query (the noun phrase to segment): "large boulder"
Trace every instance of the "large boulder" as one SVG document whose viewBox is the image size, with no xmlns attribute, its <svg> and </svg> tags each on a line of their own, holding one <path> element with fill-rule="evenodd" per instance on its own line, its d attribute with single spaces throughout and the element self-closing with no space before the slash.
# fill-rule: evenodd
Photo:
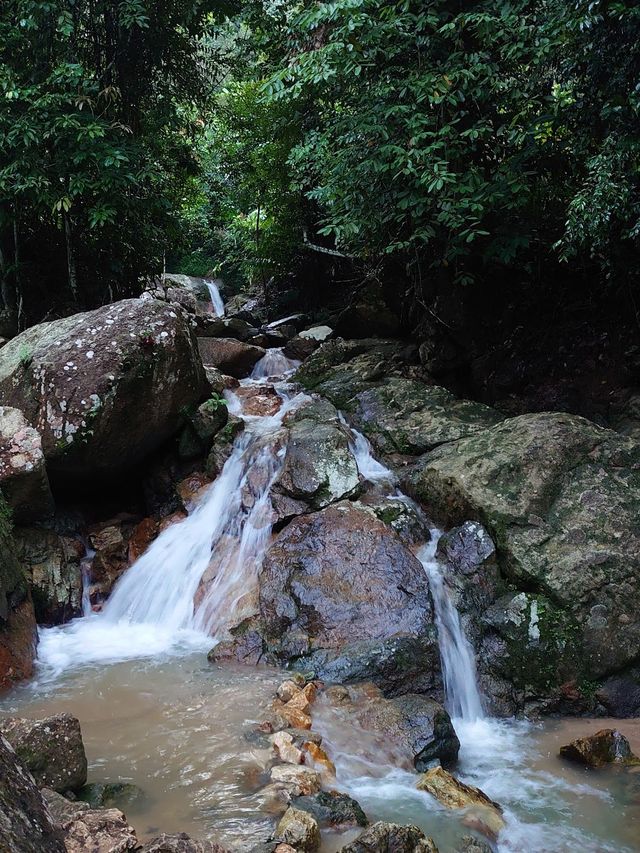
<svg viewBox="0 0 640 853">
<path fill-rule="evenodd" d="M 331 503 L 354 495 L 360 487 L 360 481 L 357 464 L 350 448 L 350 436 L 348 430 L 339 421 L 337 412 L 331 404 L 325 401 L 314 401 L 301 407 L 287 422 L 289 433 L 286 454 L 282 471 L 275 486 L 277 492 L 295 500 L 304 502 L 309 508 L 320 509 Z"/>
<path fill-rule="evenodd" d="M 14 535 L 18 558 L 29 579 L 36 617 L 39 624 L 59 624 L 67 621 L 81 613 L 82 595 L 82 573 L 81 566 L 85 549 L 80 541 L 59 535 L 53 531 L 39 528 L 17 528 Z"/>
<path fill-rule="evenodd" d="M 209 367 L 214 367 L 218 369 L 224 374 L 240 379 L 249 376 L 254 366 L 266 353 L 265 349 L 230 338 L 213 338 L 203 337 L 198 339 L 198 346 L 203 364 Z"/>
<path fill-rule="evenodd" d="M 11 513 L 0 493 L 0 691 L 16 682 L 32 675 L 37 639 L 37 628 L 33 605 L 26 578 L 17 557 L 10 518 Z"/>
<path fill-rule="evenodd" d="M 36 430 L 28 424 L 22 412 L 12 407 L 0 406 L 0 487 L 12 511 L 14 521 L 21 524 L 36 520 L 46 519 L 53 513 L 54 505 L 47 474 L 40 436 Z"/>
<path fill-rule="evenodd" d="M 176 834 L 163 834 L 151 840 L 140 849 L 140 853 L 229 853 L 223 847 L 212 841 L 202 841 L 194 839 L 184 833 Z"/>
<path fill-rule="evenodd" d="M 7 741 L 0 734 L 0 850 L 7 853 L 65 853 L 65 846 L 60 832 L 55 826 L 32 777 L 19 761 L 15 753 Z"/>
<path fill-rule="evenodd" d="M 363 432 L 380 453 L 421 454 L 437 446 L 475 433 L 502 420 L 500 415 L 486 405 L 457 398 L 447 390 L 412 377 L 402 366 L 403 357 L 400 343 L 387 342 L 347 342 L 335 341 L 324 345 L 298 370 L 296 377 L 305 387 L 322 394 L 348 415 L 350 422 Z"/>
<path fill-rule="evenodd" d="M 296 518 L 280 534 L 267 553 L 260 575 L 260 612 L 266 648 L 281 661 L 296 660 L 296 666 L 315 670 L 319 676 L 339 680 L 367 677 L 375 681 L 380 675 L 397 691 L 407 690 L 407 680 L 416 683 L 422 679 L 432 686 L 439 670 L 433 611 L 427 578 L 422 566 L 391 529 L 370 513 L 356 508 L 348 502 L 341 502 L 316 513 Z M 407 644 L 420 645 L 422 653 L 418 660 L 407 650 Z M 350 655 L 356 660 L 350 667 Z"/>
<path fill-rule="evenodd" d="M 281 842 L 289 845 L 298 851 L 304 851 L 304 853 L 314 853 L 320 846 L 320 833 L 318 823 L 311 813 L 306 811 L 290 806 L 281 819 L 276 829 L 276 838 Z"/>
<path fill-rule="evenodd" d="M 482 523 L 496 545 L 501 572 L 522 597 L 523 615 L 516 617 L 520 631 L 503 630 L 499 611 L 490 618 L 505 646 L 505 655 L 522 663 L 519 687 L 532 686 L 542 694 L 568 681 L 595 681 L 635 663 L 640 655 L 640 445 L 577 416 L 541 412 L 517 417 L 425 454 L 407 478 L 406 486 L 433 516 L 451 524 L 472 518 Z"/>
<path fill-rule="evenodd" d="M 87 761 L 78 720 L 70 714 L 64 713 L 37 720 L 12 718 L 1 721 L 0 728 L 2 734 L 12 746 L 20 760 L 31 773 L 37 785 L 42 788 L 46 787 L 58 792 L 73 791 L 82 787 L 87 781 Z"/>
<path fill-rule="evenodd" d="M 174 433 L 182 422 L 182 411 L 207 397 L 208 386 L 194 338 L 181 312 L 158 300 L 128 299 L 92 311 L 37 325 L 27 330 L 0 350 L 0 403 L 21 409 L 32 426 L 39 431 L 49 473 L 87 478 L 121 472 L 140 462 Z"/>
</svg>

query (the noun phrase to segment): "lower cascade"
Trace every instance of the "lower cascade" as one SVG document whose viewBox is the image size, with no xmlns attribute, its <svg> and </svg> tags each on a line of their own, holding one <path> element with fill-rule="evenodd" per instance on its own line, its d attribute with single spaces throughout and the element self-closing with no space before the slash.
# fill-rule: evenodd
<svg viewBox="0 0 640 853">
<path fill-rule="evenodd" d="M 250 378 L 224 393 L 229 411 L 243 422 L 222 470 L 185 519 L 169 526 L 122 576 L 101 612 L 92 612 L 86 587 L 92 552 L 88 549 L 82 565 L 85 582 L 81 617 L 64 626 L 40 630 L 38 680 L 16 692 L 3 706 L 10 712 L 36 716 L 78 706 L 83 715 L 83 735 L 93 755 L 100 755 L 105 741 L 118 745 L 101 770 L 120 778 L 146 780 L 150 801 L 127 808 L 127 818 L 177 830 L 189 819 L 196 835 L 212 831 L 236 850 L 248 851 L 264 839 L 270 825 L 261 796 L 246 780 L 268 772 L 270 752 L 245 739 L 247 721 L 264 719 L 281 674 L 267 668 L 202 668 L 202 654 L 253 610 L 260 569 L 272 537 L 271 491 L 282 473 L 287 449 L 287 417 L 311 399 L 286 382 L 296 365 L 281 349 L 271 349 L 254 367 Z M 449 592 L 444 567 L 436 558 L 440 532 L 432 528 L 429 540 L 413 547 L 428 578 L 438 635 L 445 703 L 461 745 L 455 777 L 480 789 L 504 807 L 498 830 L 480 849 L 512 853 L 525 850 L 553 853 L 580 848 L 591 853 L 632 850 L 629 846 L 608 844 L 587 819 L 584 830 L 561 823 L 563 812 L 584 797 L 598 815 L 607 811 L 609 793 L 599 786 L 555 775 L 544 765 L 544 750 L 550 734 L 521 721 L 492 719 L 485 711 L 477 677 L 475 654 Z M 417 786 L 416 772 L 379 737 L 363 729 L 358 721 L 320 699 L 312 721 L 335 772 L 330 785 L 350 795 L 376 820 L 418 825 L 437 838 L 440 853 L 458 851 L 461 835 L 486 833 L 464 812 L 453 815 Z M 421 509 L 399 490 L 393 473 L 374 458 L 369 441 L 339 417 L 366 490 L 393 505 L 406 505 L 419 517 Z M 246 391 L 259 393 L 272 385 L 281 401 L 276 414 L 249 414 Z M 322 853 L 338 850 L 347 841 L 330 835 Z"/>
</svg>

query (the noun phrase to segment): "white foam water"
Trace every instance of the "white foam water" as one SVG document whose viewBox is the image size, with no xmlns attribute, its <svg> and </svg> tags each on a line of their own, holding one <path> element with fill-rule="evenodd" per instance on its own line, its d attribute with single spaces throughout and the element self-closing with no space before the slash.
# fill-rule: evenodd
<svg viewBox="0 0 640 853">
<path fill-rule="evenodd" d="M 221 317 L 225 315 L 225 309 L 224 302 L 220 293 L 218 285 L 213 281 L 205 280 L 205 284 L 209 292 L 212 305 L 215 315 Z"/>
<path fill-rule="evenodd" d="M 284 348 L 270 348 L 262 358 L 256 363 L 251 374 L 251 379 L 255 380 L 259 380 L 277 377 L 286 377 L 292 374 L 299 365 L 299 361 L 287 357 L 284 353 Z"/>
<path fill-rule="evenodd" d="M 220 638 L 252 593 L 271 532 L 270 490 L 281 469 L 286 449 L 286 432 L 281 429 L 284 415 L 307 398 L 301 394 L 290 394 L 283 387 L 279 392 L 283 404 L 276 414 L 268 416 L 246 416 L 244 430 L 235 441 L 231 454 L 222 471 L 187 518 L 168 527 L 119 580 L 101 612 L 88 614 L 63 626 L 41 630 L 38 657 L 40 668 L 53 676 L 68 666 L 139 658 L 212 645 L 212 638 Z M 241 404 L 237 395 L 227 391 L 229 409 L 242 414 Z"/>
</svg>

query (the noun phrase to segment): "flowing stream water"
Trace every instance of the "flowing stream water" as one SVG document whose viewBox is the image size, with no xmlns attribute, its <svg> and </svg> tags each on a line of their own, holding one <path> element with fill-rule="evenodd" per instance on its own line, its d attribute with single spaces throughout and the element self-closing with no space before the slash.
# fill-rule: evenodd
<svg viewBox="0 0 640 853">
<path fill-rule="evenodd" d="M 227 392 L 228 408 L 245 422 L 223 470 L 188 517 L 166 529 L 120 580 L 103 610 L 93 614 L 85 599 L 82 617 L 64 626 L 41 630 L 36 679 L 3 697 L 0 711 L 36 717 L 68 710 L 80 717 L 93 781 L 131 781 L 143 787 L 145 795 L 125 808 L 141 840 L 163 831 L 186 831 L 196 836 L 211 837 L 238 849 L 247 849 L 267 837 L 273 822 L 261 792 L 267 781 L 271 751 L 247 735 L 266 714 L 281 673 L 266 668 L 244 669 L 209 667 L 204 654 L 253 603 L 258 572 L 271 535 L 269 492 L 281 469 L 286 449 L 285 415 L 308 398 L 287 385 L 287 377 L 296 366 L 281 350 L 270 350 L 237 392 Z M 618 853 L 640 849 L 640 777 L 608 772 L 593 773 L 559 763 L 556 744 L 570 724 L 532 724 L 491 719 L 484 712 L 476 677 L 474 655 L 435 558 L 438 532 L 434 530 L 429 542 L 417 551 L 432 588 L 439 635 L 447 706 L 462 745 L 456 776 L 478 786 L 504 806 L 507 825 L 499 840 L 498 851 Z M 457 814 L 444 810 L 431 797 L 415 789 L 416 775 L 376 737 L 361 730 L 335 708 L 320 700 L 313 719 L 336 766 L 338 787 L 353 794 L 371 818 L 416 823 L 435 839 L 442 853 L 455 850 L 462 836 L 470 833 Z M 362 477 L 392 500 L 410 502 L 398 490 L 391 472 L 375 460 L 365 437 L 353 429 L 351 447 Z M 281 402 L 277 413 L 259 416 L 246 413 L 243 391 L 261 391 L 273 382 Z M 341 848 L 350 836 L 325 833 L 322 848 L 327 853 Z"/>
</svg>

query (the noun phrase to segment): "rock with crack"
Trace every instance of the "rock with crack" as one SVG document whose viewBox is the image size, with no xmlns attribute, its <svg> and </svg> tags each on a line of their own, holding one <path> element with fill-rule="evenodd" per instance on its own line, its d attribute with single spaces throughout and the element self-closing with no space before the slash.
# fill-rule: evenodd
<svg viewBox="0 0 640 853">
<path fill-rule="evenodd" d="M 281 819 L 276 829 L 276 838 L 280 841 L 291 846 L 296 850 L 305 853 L 314 853 L 320 846 L 321 839 L 318 823 L 311 813 L 306 811 L 290 806 Z"/>
<path fill-rule="evenodd" d="M 135 831 L 128 823 L 124 814 L 117 809 L 91 809 L 87 803 L 69 800 L 52 790 L 44 788 L 42 793 L 54 824 L 62 834 L 66 853 L 84 853 L 89 850 L 93 853 L 121 853 L 138 850 L 139 846 Z"/>
<path fill-rule="evenodd" d="M 0 405 L 0 488 L 12 511 L 13 518 L 16 523 L 21 524 L 47 519 L 53 514 L 54 506 L 47 473 L 40 435 L 27 421 L 20 409 Z"/>
<path fill-rule="evenodd" d="M 632 766 L 640 765 L 640 759 L 631 750 L 628 739 L 618 730 L 610 729 L 603 729 L 589 736 L 576 739 L 570 743 L 561 747 L 559 754 L 564 759 L 593 768 L 598 768 L 613 764 Z"/>
</svg>

